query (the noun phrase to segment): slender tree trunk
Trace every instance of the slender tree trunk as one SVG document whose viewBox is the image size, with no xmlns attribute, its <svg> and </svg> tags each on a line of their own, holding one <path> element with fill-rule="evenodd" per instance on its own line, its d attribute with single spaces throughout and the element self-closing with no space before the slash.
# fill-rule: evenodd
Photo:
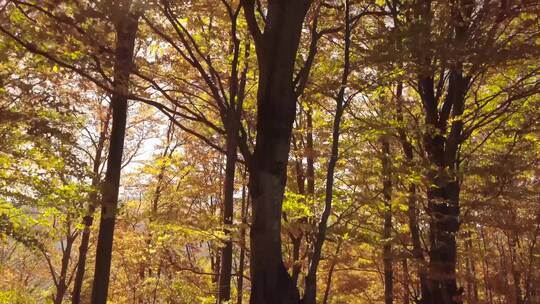
<svg viewBox="0 0 540 304">
<path fill-rule="evenodd" d="M 65 248 L 63 248 L 61 265 L 60 274 L 58 278 L 57 287 L 56 285 L 57 291 L 54 300 L 54 304 L 62 304 L 63 300 L 68 287 L 68 281 L 67 274 L 69 267 L 69 263 L 71 255 L 73 244 L 78 234 L 72 235 L 68 229 L 68 235 L 66 239 L 66 244 Z"/>
<path fill-rule="evenodd" d="M 493 298 L 493 293 L 490 281 L 489 282 L 490 273 L 489 264 L 487 260 L 488 259 L 482 259 L 483 269 L 483 275 L 485 291 L 486 299 L 487 297 L 489 299 L 489 303 L 492 304 L 494 303 Z M 479 227 L 480 231 L 481 243 L 479 240 L 478 245 L 481 256 L 485 256 L 488 254 L 487 249 L 487 245 L 484 232 L 482 227 Z M 488 303 L 487 299 L 486 300 Z"/>
<path fill-rule="evenodd" d="M 323 244 L 326 238 L 327 223 L 331 213 L 334 181 L 334 174 L 339 155 L 339 143 L 341 119 L 344 111 L 345 103 L 345 89 L 348 82 L 348 78 L 350 71 L 350 41 L 351 31 L 349 19 L 349 1 L 345 0 L 345 4 L 344 25 L 345 23 L 344 52 L 344 66 L 340 82 L 341 86 L 336 97 L 336 110 L 333 123 L 332 142 L 330 157 L 327 167 L 326 183 L 325 188 L 325 206 L 319 224 L 310 264 L 307 275 L 305 279 L 305 290 L 303 300 L 303 304 L 316 304 L 317 282 L 317 272 L 322 253 Z"/>
<path fill-rule="evenodd" d="M 427 283 L 426 264 L 423 247 L 422 248 L 418 218 L 416 191 L 417 186 L 412 182 L 408 188 L 408 196 L 407 200 L 408 210 L 409 229 L 411 234 L 411 240 L 413 249 L 412 253 L 415 265 L 417 269 L 420 285 L 421 295 L 428 294 L 429 292 Z M 406 132 L 404 127 L 399 127 L 398 133 L 409 171 L 413 169 L 413 162 L 414 158 L 413 147 L 407 137 Z M 397 120 L 401 126 L 404 122 L 403 115 L 403 101 L 402 97 L 403 87 L 402 81 L 397 84 L 396 96 L 397 100 Z"/>
<path fill-rule="evenodd" d="M 466 265 L 467 287 L 467 303 L 474 304 L 478 303 L 478 292 L 476 280 L 476 273 L 474 261 L 472 256 L 473 252 L 472 239 L 471 241 L 472 234 L 470 230 L 466 234 L 465 246 L 466 252 Z"/>
<path fill-rule="evenodd" d="M 384 279 L 385 304 L 393 304 L 393 265 L 391 231 L 392 233 L 392 217 L 391 200 L 392 190 L 391 171 L 390 144 L 387 138 L 382 138 L 382 159 L 383 181 L 383 188 L 384 204 L 385 208 L 384 213 L 383 244 Z"/>
<path fill-rule="evenodd" d="M 293 248 L 292 261 L 293 259 L 292 272 L 292 279 L 296 287 L 297 284 L 301 269 L 300 258 L 300 254 L 301 244 L 303 239 L 303 235 L 302 234 L 298 236 L 291 238 L 291 240 Z"/>
<path fill-rule="evenodd" d="M 100 174 L 99 170 L 102 160 L 102 155 L 106 139 L 108 134 L 108 130 L 111 116 L 111 108 L 109 107 L 106 115 L 101 127 L 94 158 L 92 175 L 92 186 L 94 190 L 89 197 L 89 202 L 87 214 L 83 219 L 84 228 L 82 233 L 81 242 L 79 248 L 79 254 L 76 275 L 74 281 L 74 286 L 72 296 L 72 304 L 80 304 L 81 294 L 83 284 L 86 265 L 86 260 L 89 246 L 89 242 L 93 220 L 93 216 L 96 208 L 99 203 L 98 191 L 100 190 Z"/>
<path fill-rule="evenodd" d="M 133 63 L 134 47 L 138 24 L 138 17 L 127 13 L 116 23 L 116 48 L 114 74 L 114 92 L 111 99 L 112 113 L 112 126 L 107 167 L 102 196 L 100 226 L 96 251 L 96 257 L 94 279 L 92 293 L 92 304 L 105 304 L 107 300 L 112 252 L 113 239 L 118 199 L 124 142 L 126 127 L 129 85 L 129 78 Z"/>
<path fill-rule="evenodd" d="M 517 234 L 513 236 L 507 234 L 507 240 L 509 251 L 510 264 L 513 282 L 514 296 L 513 301 L 517 304 L 523 304 L 523 297 L 521 287 L 521 282 L 522 274 L 517 270 L 516 266 L 517 260 L 517 256 L 516 247 L 519 247 L 519 238 Z"/>
<path fill-rule="evenodd" d="M 223 223 L 225 226 L 225 234 L 227 239 L 221 251 L 221 264 L 219 282 L 219 286 L 218 303 L 229 301 L 231 297 L 231 275 L 232 269 L 233 247 L 231 236 L 231 227 L 233 223 L 234 199 L 234 189 L 235 173 L 237 157 L 237 130 L 235 121 L 229 121 L 229 131 L 226 140 L 226 163 L 224 184 L 223 193 L 224 197 L 223 202 Z"/>
<path fill-rule="evenodd" d="M 243 287 L 245 260 L 245 251 L 246 241 L 245 243 L 246 235 L 246 226 L 248 222 L 247 213 L 248 215 L 248 205 L 249 197 L 246 202 L 246 197 L 245 172 L 244 175 L 244 184 L 242 188 L 242 200 L 241 213 L 242 225 L 240 229 L 240 243 L 239 264 L 238 268 L 237 289 L 237 304 L 242 304 L 243 300 Z"/>
<path fill-rule="evenodd" d="M 237 36 L 237 13 L 231 20 L 231 30 L 232 40 L 230 53 L 233 57 L 231 68 L 231 81 L 229 87 L 229 99 L 228 108 L 224 123 L 227 132 L 226 139 L 226 163 L 223 193 L 223 202 L 224 206 L 223 215 L 223 222 L 227 239 L 221 253 L 221 263 L 219 285 L 218 303 L 225 301 L 229 301 L 231 297 L 231 277 L 233 254 L 233 246 L 230 227 L 233 223 L 234 205 L 234 187 L 237 156 L 237 151 L 239 144 L 239 132 L 242 107 L 245 96 L 245 89 L 248 65 L 246 64 L 239 78 L 238 71 L 240 52 L 240 41 Z M 244 55 L 246 60 L 248 60 L 249 54 L 249 42 L 246 42 Z"/>
<path fill-rule="evenodd" d="M 300 255 L 301 246 L 304 235 L 303 231 L 299 231 L 289 232 L 289 236 L 291 240 L 292 246 L 292 270 L 291 277 L 296 287 L 301 270 Z M 296 177 L 298 192 L 298 194 L 302 195 L 304 200 L 306 195 L 305 188 L 305 181 L 306 179 L 304 174 L 302 162 L 302 158 L 297 158 L 295 161 Z M 306 221 L 305 217 L 300 219 L 296 220 L 301 223 Z"/>
<path fill-rule="evenodd" d="M 254 14 L 254 1 L 244 1 L 245 14 L 256 45 L 259 68 L 259 83 L 257 99 L 257 131 L 255 151 L 249 162 L 250 179 L 249 190 L 253 200 L 251 235 L 251 304 L 298 304 L 299 300 L 298 290 L 284 266 L 281 250 L 281 227 L 282 207 L 293 123 L 296 111 L 296 101 L 293 78 L 295 61 L 303 22 L 311 1 L 299 0 L 269 1 L 264 33 L 259 33 Z"/>
<path fill-rule="evenodd" d="M 343 241 L 344 240 L 339 240 L 336 249 L 330 268 L 328 272 L 328 276 L 327 277 L 325 290 L 323 299 L 322 304 L 327 304 L 329 299 L 331 289 L 332 279 L 335 267 L 337 263 L 337 256 L 340 252 Z"/>
<path fill-rule="evenodd" d="M 315 193 L 315 171 L 314 173 L 315 153 L 313 139 L 313 117 L 312 119 L 313 113 L 312 107 L 310 104 L 307 111 L 306 120 L 307 127 L 306 142 L 306 168 L 307 190 L 307 194 L 313 196 Z"/>
</svg>

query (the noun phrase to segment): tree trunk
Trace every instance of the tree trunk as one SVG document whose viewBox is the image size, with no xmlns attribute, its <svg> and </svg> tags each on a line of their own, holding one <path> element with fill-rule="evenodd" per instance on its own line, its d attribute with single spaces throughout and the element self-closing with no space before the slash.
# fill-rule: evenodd
<svg viewBox="0 0 540 304">
<path fill-rule="evenodd" d="M 476 271 L 474 262 L 473 257 L 473 248 L 471 239 L 472 235 L 471 231 L 469 230 L 466 235 L 465 245 L 466 257 L 465 255 L 466 261 L 466 266 L 467 288 L 467 303 L 472 304 L 476 304 L 478 301 L 478 289 L 476 281 Z"/>
<path fill-rule="evenodd" d="M 114 230 L 118 199 L 124 142 L 126 127 L 129 85 L 129 78 L 133 63 L 134 48 L 139 18 L 127 13 L 116 23 L 116 48 L 114 74 L 114 92 L 111 99 L 112 113 L 112 126 L 107 167 L 102 196 L 100 226 L 96 251 L 96 257 L 94 279 L 92 293 L 92 304 L 105 304 L 107 299 L 110 271 Z"/>
<path fill-rule="evenodd" d="M 390 148 L 390 144 L 387 138 L 382 138 L 382 160 L 383 182 L 384 207 L 385 206 L 384 214 L 383 243 L 384 283 L 385 304 L 393 304 L 393 265 L 391 231 L 392 233 L 392 217 L 391 200 L 392 190 L 391 171 Z"/>
<path fill-rule="evenodd" d="M 245 250 L 246 242 L 245 244 L 246 232 L 246 226 L 248 222 L 247 213 L 248 215 L 248 205 L 249 197 L 246 202 L 245 172 L 244 175 L 244 184 L 242 188 L 242 200 L 241 213 L 242 225 L 240 229 L 240 249 L 238 270 L 237 287 L 237 304 L 242 304 L 243 300 L 243 287 L 245 260 Z"/>
<path fill-rule="evenodd" d="M 325 290 L 323 298 L 322 304 L 327 304 L 330 296 L 331 287 L 332 279 L 335 267 L 337 263 L 337 256 L 340 252 L 343 241 L 343 240 L 340 239 L 337 244 L 335 253 L 329 270 L 328 273 Z"/>
<path fill-rule="evenodd" d="M 260 33 L 253 15 L 254 1 L 244 1 L 245 14 L 256 45 L 259 69 L 259 83 L 257 99 L 257 131 L 255 151 L 249 163 L 250 178 L 249 188 L 253 201 L 251 235 L 251 304 L 299 304 L 299 293 L 283 263 L 281 249 L 281 228 L 282 206 L 285 187 L 292 128 L 296 110 L 296 97 L 294 92 L 293 71 L 303 22 L 311 1 L 299 0 L 289 0 L 287 1 L 269 1 L 268 6 L 264 34 Z"/>
<path fill-rule="evenodd" d="M 315 173 L 314 171 L 315 153 L 313 141 L 313 127 L 312 108 L 310 104 L 307 112 L 306 119 L 307 126 L 306 143 L 306 168 L 307 190 L 307 194 L 314 197 L 315 191 Z"/>
<path fill-rule="evenodd" d="M 71 234 L 71 229 L 68 229 L 68 232 L 66 240 L 66 245 L 64 249 L 63 247 L 62 253 L 62 257 L 60 273 L 57 283 L 56 287 L 57 291 L 54 300 L 54 304 L 61 304 L 62 302 L 68 287 L 68 280 L 67 275 L 72 249 L 73 244 L 78 234 Z"/>
<path fill-rule="evenodd" d="M 411 240 L 413 249 L 412 252 L 415 266 L 416 264 L 420 285 L 420 289 L 421 295 L 428 294 L 429 292 L 427 283 L 426 264 L 424 253 L 421 242 L 420 232 L 417 213 L 416 186 L 412 181 L 408 188 L 408 200 L 407 198 L 409 227 L 411 235 Z M 413 170 L 413 162 L 414 158 L 413 147 L 407 137 L 406 132 L 404 127 L 399 127 L 398 132 L 403 151 L 409 170 Z M 396 96 L 397 100 L 397 119 L 399 125 L 403 125 L 403 101 L 402 97 L 403 87 L 402 81 L 397 84 Z"/>
<path fill-rule="evenodd" d="M 219 286 L 218 303 L 229 301 L 231 297 L 231 278 L 233 251 L 231 231 L 231 227 L 233 223 L 234 199 L 234 189 L 235 173 L 237 157 L 237 134 L 236 121 L 229 121 L 229 131 L 226 140 L 226 163 L 224 183 L 223 193 L 224 197 L 223 202 L 223 223 L 225 226 L 225 231 L 226 240 L 221 252 L 221 264 L 219 280 Z"/>
<path fill-rule="evenodd" d="M 327 227 L 327 223 L 331 213 L 334 181 L 334 173 L 339 155 L 339 143 L 341 119 L 344 111 L 345 103 L 345 89 L 347 84 L 350 71 L 350 41 L 351 31 L 349 19 L 349 1 L 345 0 L 345 7 L 344 22 L 345 26 L 344 49 L 344 66 L 340 82 L 341 86 L 336 97 L 336 111 L 334 116 L 332 138 L 332 143 L 330 157 L 327 167 L 326 183 L 325 188 L 325 206 L 318 227 L 315 243 L 313 247 L 313 251 L 307 275 L 305 279 L 305 290 L 303 300 L 303 304 L 316 304 L 317 282 L 317 271 L 319 263 L 321 259 L 323 245 L 326 238 Z"/>
<path fill-rule="evenodd" d="M 431 174 L 429 180 L 433 186 L 429 187 L 427 192 L 428 202 L 428 212 L 430 216 L 430 248 L 429 274 L 428 276 L 430 291 L 429 297 L 422 297 L 428 303 L 439 303 L 443 304 L 460 303 L 453 299 L 459 295 L 457 287 L 456 276 L 456 267 L 457 251 L 455 234 L 457 233 L 459 225 L 458 221 L 459 209 L 459 185 L 457 180 L 451 179 L 443 175 Z"/>
<path fill-rule="evenodd" d="M 404 275 L 403 284 L 403 292 L 404 290 L 403 299 L 403 304 L 410 304 L 411 296 L 410 289 L 410 276 L 408 266 L 408 260 L 405 256 L 402 261 L 403 275 Z"/>
<path fill-rule="evenodd" d="M 427 191 L 428 207 L 427 212 L 430 217 L 430 231 L 429 238 L 430 242 L 428 282 L 430 291 L 423 299 L 428 303 L 454 304 L 461 303 L 462 291 L 457 287 L 456 274 L 456 264 L 457 256 L 456 235 L 459 229 L 459 201 L 460 187 L 457 172 L 458 162 L 456 158 L 458 148 L 460 141 L 463 122 L 459 118 L 452 121 L 451 130 L 445 139 L 446 123 L 442 115 L 437 114 L 428 106 L 426 110 L 426 119 L 428 132 L 425 134 L 424 141 L 431 167 L 426 176 L 430 186 Z M 468 84 L 468 79 L 463 77 L 460 68 L 455 68 L 450 71 L 448 93 L 445 102 L 452 104 L 452 117 L 459 117 L 463 114 L 464 106 L 465 91 Z M 430 97 L 424 96 L 424 104 L 436 104 L 432 96 L 433 80 L 422 79 L 428 88 L 423 86 L 422 91 Z"/>
<path fill-rule="evenodd" d="M 92 186 L 94 190 L 89 197 L 89 202 L 87 214 L 83 219 L 84 226 L 80 244 L 76 275 L 74 281 L 74 286 L 72 296 L 72 304 L 80 304 L 81 293 L 83 284 L 86 265 L 86 260 L 88 251 L 91 228 L 93 221 L 93 216 L 96 208 L 99 203 L 98 191 L 100 190 L 100 174 L 99 170 L 102 160 L 102 155 L 108 132 L 109 124 L 111 116 L 111 109 L 109 106 L 105 119 L 102 123 L 101 131 L 99 136 L 94 158 L 92 175 Z"/>
<path fill-rule="evenodd" d="M 460 208 L 459 204 L 460 186 L 458 174 L 458 167 L 457 150 L 464 139 L 462 134 L 463 126 L 462 115 L 464 111 L 466 93 L 469 88 L 470 77 L 463 75 L 463 66 L 460 56 L 456 55 L 455 60 L 449 63 L 448 70 L 448 82 L 446 95 L 440 106 L 440 92 L 436 92 L 434 72 L 430 71 L 431 59 L 428 55 L 421 54 L 420 63 L 423 69 L 419 71 L 418 88 L 424 109 L 426 128 L 424 136 L 424 144 L 428 158 L 428 167 L 426 178 L 428 184 L 427 195 L 428 205 L 426 210 L 430 218 L 429 227 L 430 231 L 429 236 L 430 241 L 428 282 L 429 292 L 422 296 L 424 303 L 437 304 L 457 304 L 462 303 L 462 288 L 458 289 L 456 275 L 456 265 L 457 255 L 456 236 L 459 230 L 459 218 Z M 452 16 L 455 20 L 453 36 L 449 41 L 449 47 L 460 50 L 465 47 L 468 24 L 474 6 L 472 0 L 463 0 L 452 7 Z M 422 39 L 429 39 L 432 13 L 431 1 L 426 1 L 420 6 Z"/>
</svg>

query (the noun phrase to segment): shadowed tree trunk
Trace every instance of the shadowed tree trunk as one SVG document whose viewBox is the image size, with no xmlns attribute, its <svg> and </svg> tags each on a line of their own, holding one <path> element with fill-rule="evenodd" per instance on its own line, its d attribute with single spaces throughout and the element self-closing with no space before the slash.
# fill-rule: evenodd
<svg viewBox="0 0 540 304">
<path fill-rule="evenodd" d="M 428 160 L 428 167 L 425 176 L 428 184 L 427 195 L 427 213 L 430 219 L 429 224 L 429 241 L 430 245 L 427 283 L 429 291 L 422 295 L 422 303 L 437 304 L 457 304 L 462 303 L 462 288 L 457 287 L 456 270 L 457 252 L 456 235 L 459 230 L 459 218 L 460 208 L 459 204 L 460 184 L 458 173 L 458 167 L 459 161 L 457 157 L 459 147 L 463 140 L 463 124 L 462 115 L 464 111 L 466 93 L 469 87 L 470 77 L 464 76 L 462 60 L 457 54 L 454 61 L 450 62 L 448 67 L 443 65 L 439 81 L 447 81 L 446 94 L 442 99 L 440 85 L 436 85 L 429 53 L 419 53 L 418 57 L 420 68 L 418 74 L 418 91 L 423 104 L 426 129 L 423 136 L 423 140 Z M 465 48 L 468 22 L 472 13 L 473 5 L 472 0 L 464 0 L 454 4 L 451 11 L 454 22 L 452 37 L 448 41 L 448 47 L 458 50 Z M 431 1 L 424 1 L 418 7 L 419 19 L 420 45 L 428 45 L 431 32 L 432 9 Z"/>
<path fill-rule="evenodd" d="M 126 127 L 129 86 L 129 78 L 133 64 L 134 48 L 138 25 L 138 17 L 126 12 L 118 12 L 123 15 L 115 22 L 116 34 L 115 63 L 114 70 L 114 92 L 111 99 L 112 115 L 112 125 L 109 150 L 107 161 L 107 169 L 103 187 L 100 224 L 96 253 L 95 269 L 91 304 L 105 304 L 107 299 L 112 252 L 113 239 L 118 199 L 124 142 Z"/>
<path fill-rule="evenodd" d="M 326 237 L 327 227 L 327 223 L 331 213 L 334 181 L 334 173 L 339 155 L 339 143 L 341 119 L 346 106 L 345 95 L 345 89 L 347 84 L 350 71 L 350 47 L 351 25 L 349 19 L 349 1 L 345 0 L 344 22 L 345 26 L 344 45 L 344 66 L 340 81 L 341 85 L 336 96 L 336 111 L 334 116 L 332 138 L 332 142 L 330 156 L 327 167 L 326 183 L 325 188 L 325 206 L 319 223 L 308 272 L 305 279 L 305 290 L 302 304 L 316 304 L 317 282 L 317 271 L 321 259 L 323 246 Z"/>
<path fill-rule="evenodd" d="M 337 256 L 340 252 L 343 241 L 344 240 L 340 239 L 337 244 L 335 253 L 329 270 L 328 273 L 325 290 L 323 298 L 322 304 L 327 304 L 330 297 L 330 293 L 331 289 L 333 275 L 337 262 Z"/>
<path fill-rule="evenodd" d="M 385 304 L 393 304 L 393 265 L 391 231 L 392 233 L 392 219 L 391 198 L 392 192 L 391 169 L 390 146 L 389 139 L 384 137 L 381 139 L 382 149 L 382 164 L 384 208 L 385 207 L 384 213 L 383 242 L 383 253 L 384 275 L 384 292 Z"/>
<path fill-rule="evenodd" d="M 281 227 L 282 205 L 286 179 L 286 174 L 293 123 L 296 111 L 296 99 L 293 78 L 294 68 L 303 22 L 311 1 L 305 0 L 272 0 L 268 2 L 264 33 L 260 32 L 254 13 L 254 0 L 248 0 L 243 2 L 247 22 L 255 42 L 259 69 L 259 82 L 257 98 L 257 131 L 255 151 L 249 162 L 249 190 L 253 201 L 251 235 L 251 304 L 299 304 L 299 295 L 296 287 L 283 263 L 281 249 Z"/>
<path fill-rule="evenodd" d="M 234 201 L 234 187 L 237 158 L 237 151 L 239 147 L 239 133 L 241 122 L 243 104 L 245 97 L 245 88 L 247 79 L 248 63 L 239 74 L 240 51 L 240 41 L 237 35 L 237 22 L 238 14 L 242 8 L 239 3 L 236 13 L 232 13 L 232 8 L 230 8 L 232 44 L 231 51 L 233 58 L 231 66 L 231 81 L 229 85 L 229 93 L 228 104 L 225 100 L 227 111 L 223 121 L 226 131 L 226 163 L 223 196 L 223 202 L 224 206 L 223 213 L 223 223 L 225 226 L 225 233 L 228 238 L 221 252 L 221 266 L 220 271 L 218 303 L 231 300 L 231 286 L 233 251 L 233 244 L 231 238 L 231 231 L 227 227 L 233 225 Z M 245 60 L 248 60 L 250 53 L 250 44 L 246 41 L 244 53 Z M 244 213 L 241 218 L 244 220 Z"/>
<path fill-rule="evenodd" d="M 476 279 L 476 275 L 475 262 L 473 261 L 473 257 L 472 234 L 470 230 L 466 232 L 465 247 L 466 271 L 467 293 L 467 303 L 475 304 L 479 301 Z"/>
<path fill-rule="evenodd" d="M 231 232 L 230 228 L 233 223 L 234 199 L 234 189 L 235 173 L 237 157 L 237 140 L 238 129 L 236 126 L 237 123 L 234 115 L 228 123 L 228 132 L 226 140 L 226 163 L 224 185 L 223 193 L 224 197 L 223 202 L 223 223 L 225 226 L 225 234 L 227 238 L 223 247 L 221 250 L 221 264 L 219 282 L 219 286 L 218 303 L 230 300 L 231 294 L 231 276 L 232 266 L 233 246 L 231 238 Z"/>
<path fill-rule="evenodd" d="M 457 287 L 456 276 L 456 269 L 457 249 L 455 236 L 459 229 L 459 194 L 460 190 L 457 172 L 456 154 L 458 145 L 456 137 L 460 136 L 462 125 L 460 120 L 454 121 L 451 133 L 446 140 L 436 127 L 438 123 L 437 118 L 428 114 L 427 121 L 429 132 L 423 137 L 430 162 L 433 166 L 426 175 L 430 185 L 427 190 L 428 206 L 427 211 L 430 217 L 430 232 L 429 236 L 430 244 L 429 256 L 430 256 L 428 277 L 430 292 L 428 296 L 422 298 L 429 303 L 460 303 L 456 300 L 460 295 Z M 452 71 L 450 77 L 449 98 L 456 98 L 453 108 L 454 116 L 460 116 L 463 112 L 463 98 L 465 81 L 459 71 Z M 429 88 L 422 88 L 427 92 L 433 83 L 430 79 L 431 84 L 424 84 Z M 428 100 L 427 103 L 431 104 L 433 102 Z M 434 113 L 428 109 L 428 113 Z"/>
<path fill-rule="evenodd" d="M 407 210 L 409 229 L 411 234 L 412 254 L 415 266 L 416 266 L 420 283 L 420 289 L 421 295 L 428 294 L 427 275 L 426 263 L 422 246 L 418 218 L 416 191 L 417 185 L 412 181 L 408 187 L 407 201 L 408 211 Z M 398 133 L 405 159 L 409 170 L 413 170 L 413 161 L 414 157 L 412 144 L 407 137 L 406 132 L 404 127 L 398 128 Z M 396 93 L 397 103 L 397 120 L 400 126 L 403 126 L 404 122 L 403 117 L 403 97 L 402 99 L 403 86 L 402 82 L 398 82 Z"/>
<path fill-rule="evenodd" d="M 92 186 L 94 190 L 89 197 L 89 204 L 87 213 L 83 220 L 84 227 L 79 248 L 79 254 L 77 266 L 77 270 L 74 283 L 72 298 L 72 304 L 79 304 L 80 302 L 82 288 L 83 284 L 86 265 L 86 260 L 88 251 L 91 228 L 93 221 L 93 216 L 96 208 L 99 203 L 98 191 L 100 191 L 100 174 L 99 170 L 102 160 L 102 155 L 106 139 L 108 134 L 108 130 L 111 116 L 111 109 L 109 106 L 105 118 L 102 123 L 94 158 L 92 176 Z"/>
<path fill-rule="evenodd" d="M 237 288 L 237 304 L 242 304 L 243 300 L 243 282 L 244 278 L 245 256 L 245 250 L 246 242 L 245 244 L 246 234 L 246 226 L 248 222 L 248 212 L 249 196 L 246 197 L 246 191 L 247 191 L 245 183 L 246 178 L 246 174 L 244 172 L 244 178 L 242 190 L 242 198 L 241 215 L 242 225 L 240 229 L 240 244 L 239 263 L 238 267 Z"/>
<path fill-rule="evenodd" d="M 456 276 L 456 264 L 457 258 L 456 235 L 459 229 L 459 199 L 460 187 L 457 172 L 458 162 L 456 158 L 463 123 L 458 118 L 452 122 L 450 134 L 445 139 L 446 121 L 441 121 L 441 117 L 437 114 L 433 92 L 433 80 L 424 78 L 421 82 L 421 90 L 426 111 L 426 120 L 428 132 L 423 137 L 429 160 L 432 165 L 427 175 L 429 186 L 427 191 L 428 205 L 427 211 L 430 217 L 430 231 L 429 238 L 430 242 L 428 279 L 430 292 L 428 296 L 422 298 L 429 303 L 460 303 L 461 294 L 457 287 Z M 461 68 L 455 68 L 450 71 L 448 94 L 446 102 L 452 103 L 452 117 L 459 117 L 463 112 L 465 91 L 469 81 L 461 75 Z"/>
<path fill-rule="evenodd" d="M 68 226 L 67 236 L 65 242 L 65 247 L 62 242 L 62 256 L 60 272 L 58 276 L 55 281 L 56 289 L 56 293 L 54 297 L 54 304 L 61 304 L 68 289 L 68 286 L 70 282 L 68 278 L 69 263 L 71 255 L 73 245 L 79 233 L 71 233 L 71 223 Z"/>
</svg>

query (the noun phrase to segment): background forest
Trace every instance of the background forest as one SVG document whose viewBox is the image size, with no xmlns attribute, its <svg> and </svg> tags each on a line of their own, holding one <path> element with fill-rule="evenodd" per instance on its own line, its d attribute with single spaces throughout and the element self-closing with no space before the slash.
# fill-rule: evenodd
<svg viewBox="0 0 540 304">
<path fill-rule="evenodd" d="M 123 303 L 384 304 L 529 304 L 540 303 L 540 0 L 0 0 L 0 303 Z"/>
</svg>

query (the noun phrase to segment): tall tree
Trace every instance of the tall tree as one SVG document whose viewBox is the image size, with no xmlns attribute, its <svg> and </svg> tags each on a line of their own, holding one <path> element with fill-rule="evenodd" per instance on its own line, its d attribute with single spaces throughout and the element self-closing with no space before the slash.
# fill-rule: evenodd
<svg viewBox="0 0 540 304">
<path fill-rule="evenodd" d="M 130 76 L 133 66 L 133 59 L 138 26 L 139 16 L 131 11 L 131 1 L 120 1 L 111 7 L 113 20 L 116 32 L 115 59 L 113 86 L 114 90 L 111 97 L 112 123 L 107 162 L 107 170 L 102 187 L 101 215 L 100 220 L 98 240 L 96 248 L 96 255 L 94 277 L 92 292 L 92 303 L 99 304 L 105 304 L 107 301 L 115 223 L 116 219 L 122 162 L 124 147 L 124 141 L 126 129 Z"/>
<path fill-rule="evenodd" d="M 299 303 L 298 291 L 283 263 L 281 251 L 281 228 L 282 204 L 286 181 L 286 172 L 288 161 L 293 123 L 296 112 L 296 102 L 294 78 L 294 70 L 303 22 L 311 4 L 311 0 L 295 0 L 291 1 L 275 0 L 267 2 L 264 31 L 260 31 L 255 12 L 255 1 L 249 0 L 243 2 L 245 16 L 255 44 L 259 69 L 257 101 L 257 130 L 255 150 L 248 166 L 250 175 L 249 187 L 253 205 L 252 214 L 253 218 L 250 232 L 251 256 L 251 277 L 252 289 L 250 303 L 266 304 L 273 303 Z"/>
<path fill-rule="evenodd" d="M 302 303 L 309 304 L 316 304 L 317 278 L 317 270 L 321 259 L 323 246 L 326 236 L 328 221 L 331 214 L 333 196 L 334 180 L 334 174 L 339 155 L 339 144 L 341 119 L 348 103 L 352 100 L 352 96 L 346 96 L 346 92 L 351 66 L 350 58 L 351 54 L 351 43 L 352 21 L 350 15 L 350 0 L 345 0 L 344 15 L 344 36 L 343 40 L 344 44 L 343 59 L 344 60 L 339 89 L 335 97 L 336 106 L 332 128 L 332 142 L 330 155 L 327 167 L 325 190 L 325 207 L 318 224 L 315 242 L 307 276 L 306 277 L 304 298 Z"/>
</svg>

